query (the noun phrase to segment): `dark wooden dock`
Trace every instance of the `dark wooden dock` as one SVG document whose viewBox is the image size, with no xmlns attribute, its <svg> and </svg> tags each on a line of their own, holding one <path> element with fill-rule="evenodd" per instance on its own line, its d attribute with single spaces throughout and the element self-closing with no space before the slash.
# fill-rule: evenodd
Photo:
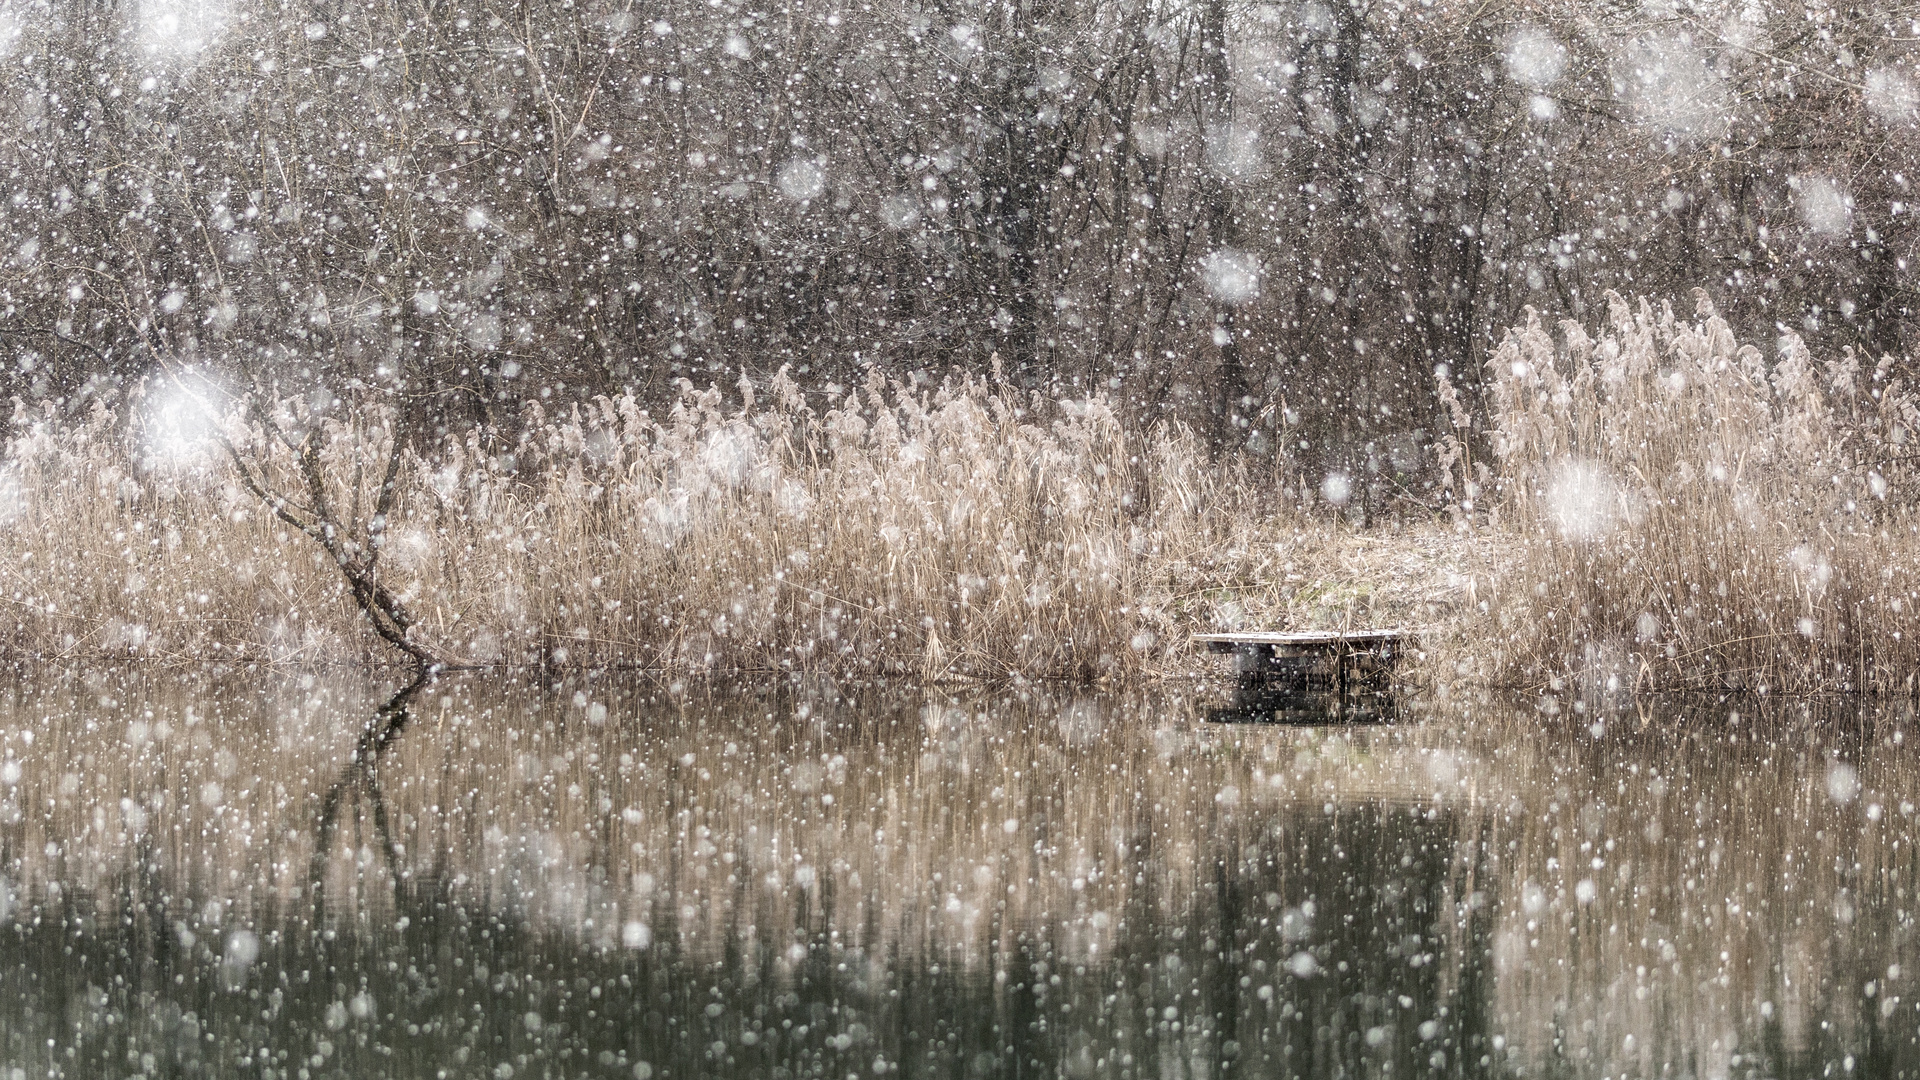
<svg viewBox="0 0 1920 1080">
<path fill-rule="evenodd" d="M 1355 684 L 1380 685 L 1388 681 L 1399 658 L 1415 639 L 1415 633 L 1401 628 L 1327 631 L 1251 631 L 1194 635 L 1193 640 L 1206 645 L 1210 652 L 1235 656 L 1235 668 L 1244 689 L 1298 690 L 1323 689 L 1343 692 Z"/>
</svg>

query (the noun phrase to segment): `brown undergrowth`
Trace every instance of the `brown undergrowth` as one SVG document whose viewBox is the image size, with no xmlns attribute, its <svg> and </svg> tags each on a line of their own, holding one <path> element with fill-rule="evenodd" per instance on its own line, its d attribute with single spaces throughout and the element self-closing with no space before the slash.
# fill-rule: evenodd
<svg viewBox="0 0 1920 1080">
<path fill-rule="evenodd" d="M 379 406 L 317 415 L 299 401 L 222 414 L 214 432 L 185 431 L 150 401 L 67 424 L 20 406 L 0 481 L 0 649 L 17 658 L 247 659 L 285 664 L 395 658 L 368 629 L 332 554 L 273 515 L 211 433 L 235 449 L 260 485 L 310 502 L 293 450 L 312 445 L 348 560 L 378 549 L 376 574 L 425 650 L 460 664 L 630 665 L 664 672 L 793 671 L 852 677 L 1119 679 L 1200 668 L 1186 641 L 1196 629 L 1430 623 L 1456 607 L 1468 587 L 1446 533 L 1360 534 L 1273 497 L 1286 483 L 1246 462 L 1215 464 L 1184 428 L 1131 432 L 1103 401 L 1045 402 L 985 380 L 920 391 L 876 379 L 815 409 L 784 375 L 761 389 L 687 391 L 665 415 L 650 415 L 629 398 L 525 417 L 511 442 L 479 434 L 402 457 L 387 513 L 378 513 L 394 418 Z"/>
<path fill-rule="evenodd" d="M 69 423 L 19 407 L 0 476 L 0 650 L 12 658 L 361 662 L 394 658 L 349 590 L 342 563 L 368 570 L 420 650 L 456 663 L 639 667 L 669 675 L 783 671 L 847 678 L 1115 680 L 1211 670 L 1188 636 L 1209 629 L 1408 626 L 1423 635 L 1411 678 L 1580 690 L 1913 691 L 1920 666 L 1920 519 L 1913 514 L 1920 407 L 1889 360 L 1870 365 L 1849 352 L 1819 363 L 1789 334 L 1768 354 L 1742 344 L 1704 301 L 1693 320 L 1615 298 L 1605 330 L 1518 326 L 1490 357 L 1494 466 L 1454 478 L 1484 509 L 1414 529 L 1354 530 L 1284 494 L 1304 487 L 1284 466 L 1212 458 L 1184 428 L 1132 431 L 1104 401 L 1045 401 L 986 379 L 926 390 L 880 380 L 811 404 L 784 375 L 759 388 L 693 390 L 657 417 L 627 398 L 521 417 L 512 440 L 482 432 L 400 454 L 385 498 L 395 419 L 378 405 L 316 413 L 299 401 L 225 414 L 214 431 L 185 438 L 150 400 Z M 260 490 L 326 503 L 344 539 L 329 549 L 272 514 Z M 1466 471 L 1468 440 L 1442 439 L 1441 465 Z"/>
<path fill-rule="evenodd" d="M 1500 485 L 1490 532 L 1505 549 L 1484 650 L 1455 660 L 1459 674 L 1545 687 L 1913 692 L 1920 658 L 1920 521 L 1912 511 L 1920 406 L 1889 358 L 1872 365 L 1849 351 L 1819 363 L 1793 334 L 1780 339 L 1772 356 L 1737 342 L 1727 324 L 1702 297 L 1694 320 L 1613 296 L 1607 325 L 1595 339 L 1575 323 L 1562 324 L 1558 341 L 1536 318 L 1510 332 L 1489 360 Z"/>
</svg>

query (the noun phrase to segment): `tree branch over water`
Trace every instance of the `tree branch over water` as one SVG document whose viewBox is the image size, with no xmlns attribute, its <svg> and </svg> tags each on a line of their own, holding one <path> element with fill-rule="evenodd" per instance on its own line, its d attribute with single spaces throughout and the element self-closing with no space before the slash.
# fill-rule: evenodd
<svg viewBox="0 0 1920 1080">
<path fill-rule="evenodd" d="M 354 476 L 347 483 L 353 510 L 343 519 L 329 490 L 337 481 L 330 478 L 322 454 L 329 436 L 329 421 L 310 404 L 277 397 L 258 387 L 238 401 L 240 414 L 227 429 L 216 423 L 212 433 L 242 485 L 279 519 L 319 545 L 342 575 L 357 607 L 377 634 L 422 669 L 453 666 L 446 654 L 421 639 L 415 616 L 378 573 L 388 523 L 400 490 L 400 477 L 407 452 L 400 408 L 372 411 L 373 422 L 364 433 L 354 424 L 332 421 L 333 437 L 377 441 L 385 434 L 384 467 L 371 499 L 372 513 L 363 520 L 359 513 L 364 490 L 362 464 L 365 445 L 353 448 Z M 176 388 L 197 398 L 213 417 L 219 415 L 204 394 L 188 386 L 177 369 L 166 368 Z"/>
</svg>

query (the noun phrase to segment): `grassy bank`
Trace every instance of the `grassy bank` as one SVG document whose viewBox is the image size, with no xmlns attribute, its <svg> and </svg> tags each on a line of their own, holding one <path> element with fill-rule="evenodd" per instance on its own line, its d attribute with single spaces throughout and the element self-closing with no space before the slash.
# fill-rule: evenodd
<svg viewBox="0 0 1920 1080">
<path fill-rule="evenodd" d="M 799 671 L 841 677 L 1125 679 L 1208 669 L 1186 640 L 1199 630 L 1404 625 L 1424 632 L 1412 678 L 1590 692 L 1663 689 L 1914 691 L 1920 663 L 1920 521 L 1912 511 L 1920 408 L 1890 361 L 1814 357 L 1790 334 L 1765 352 L 1742 344 L 1704 303 L 1694 318 L 1617 300 L 1605 328 L 1518 326 L 1489 358 L 1490 437 L 1459 430 L 1441 442 L 1440 467 L 1464 471 L 1475 445 L 1495 453 L 1449 485 L 1482 505 L 1415 529 L 1355 531 L 1324 507 L 1295 503 L 1300 477 L 1211 457 L 1184 428 L 1132 430 L 1103 401 L 1049 402 L 986 380 L 922 390 L 881 381 L 809 402 L 784 376 L 761 388 L 688 390 L 663 416 L 623 399 L 521 418 L 512 441 L 478 434 L 397 454 L 390 508 L 379 512 L 394 423 L 378 406 L 326 417 L 285 402 L 203 428 L 181 420 L 177 385 L 74 424 L 19 409 L 0 478 L 0 649 L 13 658 L 363 662 L 394 658 L 354 602 L 337 563 L 379 552 L 373 579 L 410 615 L 409 637 L 455 663 L 641 667 L 668 673 Z M 271 513 L 260 489 L 330 506 L 347 541 L 335 554 Z M 289 449 L 313 447 L 312 487 Z"/>
<path fill-rule="evenodd" d="M 377 409 L 328 419 L 283 407 L 277 430 L 315 430 L 321 474 L 343 529 L 379 546 L 378 579 L 416 618 L 414 634 L 450 659 L 477 664 L 631 665 L 676 672 L 799 670 L 846 676 L 1129 678 L 1192 666 L 1186 635 L 1215 627 L 1433 621 L 1456 599 L 1442 530 L 1411 536 L 1357 535 L 1275 497 L 1276 479 L 1214 464 L 1185 430 L 1129 431 L 1103 402 L 1047 403 L 983 381 L 922 392 L 876 381 L 814 408 L 783 378 L 759 392 L 688 391 L 667 415 L 651 416 L 627 399 L 560 414 L 528 414 L 511 444 L 475 436 L 402 456 L 393 508 L 369 531 L 392 421 Z M 389 659 L 321 546 L 274 517 L 209 434 L 182 421 L 165 385 L 120 417 L 101 409 L 78 425 L 18 411 L 1 489 L 0 565 L 7 567 L 0 646 L 14 658 L 238 658 L 287 663 Z M 218 432 L 281 490 L 301 491 L 292 466 L 261 424 L 225 417 Z"/>
</svg>

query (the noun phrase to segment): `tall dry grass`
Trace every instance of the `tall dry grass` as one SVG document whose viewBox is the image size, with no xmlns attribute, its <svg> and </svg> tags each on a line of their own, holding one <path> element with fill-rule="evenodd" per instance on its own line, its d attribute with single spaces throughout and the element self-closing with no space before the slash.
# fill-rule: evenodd
<svg viewBox="0 0 1920 1080">
<path fill-rule="evenodd" d="M 663 416 L 625 398 L 523 417 L 511 442 L 478 434 L 403 455 L 397 503 L 385 522 L 371 519 L 395 425 L 380 408 L 317 414 L 303 401 L 278 402 L 270 414 L 222 416 L 220 430 L 272 489 L 307 499 L 280 435 L 318 429 L 328 501 L 348 535 L 380 545 L 379 578 L 416 618 L 416 633 L 445 655 L 469 663 L 627 664 L 672 671 L 790 670 L 861 676 L 1109 678 L 1139 675 L 1185 662 L 1189 632 L 1228 626 L 1291 626 L 1416 616 L 1446 596 L 1415 565 L 1389 599 L 1341 583 L 1346 531 L 1300 514 L 1246 463 L 1215 464 L 1184 428 L 1131 432 L 1104 401 L 1044 402 L 987 379 L 922 390 L 876 378 L 815 408 L 784 375 L 760 389 L 686 391 Z M 218 447 L 161 400 L 179 389 L 156 384 L 152 399 L 69 424 L 19 408 L 0 479 L 0 648 L 15 656 L 243 657 L 293 663 L 395 657 L 368 632 L 339 572 L 318 544 L 273 518 Z"/>
<path fill-rule="evenodd" d="M 1741 344 L 1703 297 L 1693 321 L 1615 296 L 1597 340 L 1575 323 L 1562 324 L 1558 341 L 1535 318 L 1510 332 L 1491 357 L 1495 441 L 1502 477 L 1494 533 L 1513 546 L 1493 604 L 1499 632 L 1483 656 L 1460 661 L 1503 679 L 1545 684 L 1570 675 L 1588 688 L 1728 688 L 1784 690 L 1912 691 L 1919 658 L 1920 524 L 1910 508 L 1916 492 L 1912 433 L 1920 429 L 1920 404 L 1886 359 L 1871 367 L 1850 351 L 1820 363 L 1789 333 L 1772 358 Z"/>
</svg>

